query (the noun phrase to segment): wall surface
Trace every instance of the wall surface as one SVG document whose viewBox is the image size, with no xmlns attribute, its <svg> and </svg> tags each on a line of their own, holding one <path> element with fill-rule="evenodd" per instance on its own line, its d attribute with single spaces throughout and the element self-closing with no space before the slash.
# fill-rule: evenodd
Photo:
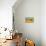
<svg viewBox="0 0 46 46">
<path fill-rule="evenodd" d="M 18 32 L 22 32 L 23 33 L 25 38 L 31 39 L 35 41 L 36 45 L 37 46 L 41 46 L 41 0 L 23 0 L 16 8 L 16 5 L 14 5 L 14 10 L 13 8 L 14 14 L 15 23 L 14 21 L 15 27 L 18 31 Z M 32 23 L 25 23 L 25 18 L 27 17 L 34 17 L 34 22 Z"/>
<path fill-rule="evenodd" d="M 5 27 L 5 28 L 8 28 L 10 30 L 12 29 L 12 15 L 14 15 L 12 14 L 12 7 L 16 1 L 16 0 L 0 0 L 0 32 L 1 34 L 0 34 L 0 38 L 5 38 L 5 36 L 8 36 L 9 35 L 10 36 L 10 32 L 7 30 L 7 32 L 4 31 L 4 29 L 3 30 L 1 29 L 2 26 L 4 28 Z M 6 37 L 9 38 L 9 37 Z M 3 31 L 3 32 L 2 31 Z M 2 33 L 1 32 L 2 32 Z"/>
<path fill-rule="evenodd" d="M 15 23 L 14 21 L 15 27 L 16 30 L 17 28 L 18 32 L 22 32 L 23 33 L 25 38 L 27 37 L 28 39 L 32 39 L 36 42 L 37 46 L 46 46 L 46 0 L 40 0 L 42 1 L 38 0 L 27 0 L 23 1 L 25 0 L 19 0 L 23 2 L 19 3 L 15 3 L 15 5 L 13 7 L 13 12 L 15 19 L 14 17 Z M 29 23 L 31 24 L 25 23 L 25 17 L 34 17 L 34 23 Z M 18 2 L 19 2 L 19 1 L 18 0 Z M 41 44 L 43 45 L 40 45 Z"/>
<path fill-rule="evenodd" d="M 41 29 L 41 34 L 42 46 L 46 46 L 46 0 L 41 0 L 41 16 L 42 14 L 41 19 L 41 25 L 42 31 Z"/>
<path fill-rule="evenodd" d="M 0 27 L 8 27 L 6 28 L 12 29 L 12 7 L 16 1 L 17 0 L 0 0 Z"/>
</svg>

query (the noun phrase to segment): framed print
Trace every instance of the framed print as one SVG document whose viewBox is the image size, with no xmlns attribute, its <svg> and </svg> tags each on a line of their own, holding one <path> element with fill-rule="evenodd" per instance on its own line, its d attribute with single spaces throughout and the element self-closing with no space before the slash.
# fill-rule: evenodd
<svg viewBox="0 0 46 46">
<path fill-rule="evenodd" d="M 34 17 L 26 17 L 25 19 L 25 23 L 33 23 L 34 21 Z"/>
</svg>

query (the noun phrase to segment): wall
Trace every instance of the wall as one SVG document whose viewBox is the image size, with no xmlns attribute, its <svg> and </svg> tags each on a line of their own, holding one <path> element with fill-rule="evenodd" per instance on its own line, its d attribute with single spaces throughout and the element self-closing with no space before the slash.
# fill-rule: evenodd
<svg viewBox="0 0 46 46">
<path fill-rule="evenodd" d="M 37 46 L 41 46 L 41 0 L 23 0 L 16 8 L 16 6 L 15 4 L 13 8 L 15 9 L 13 9 L 15 22 L 14 21 L 15 27 L 18 31 L 18 32 L 22 32 L 23 33 L 25 38 L 31 39 L 35 41 L 36 45 Z M 34 23 L 25 23 L 25 18 L 28 17 L 34 17 Z"/>
<path fill-rule="evenodd" d="M 42 31 L 41 29 L 41 34 L 42 46 L 46 46 L 46 0 L 42 0 L 41 3 L 42 4 L 41 7 L 41 16 L 42 14 L 41 19 L 41 25 Z"/>
<path fill-rule="evenodd" d="M 17 1 L 15 0 L 0 0 L 0 27 L 6 27 L 10 29 L 12 29 L 12 8 L 13 4 Z"/>
<path fill-rule="evenodd" d="M 12 11 L 12 7 L 16 1 L 17 0 L 0 0 L 0 28 L 2 27 L 4 28 L 5 27 L 9 29 L 10 31 L 12 28 L 12 14 L 13 16 Z M 10 36 L 10 33 L 7 29 L 7 32 L 3 31 L 4 32 L 0 34 L 1 37 L 0 38 L 5 38 L 5 34 L 7 36 L 9 35 Z M 1 32 L 2 29 L 0 29 L 0 30 L 1 33 L 2 31 Z M 3 29 L 3 30 L 4 30 L 5 29 Z M 8 38 L 9 38 L 9 37 L 8 37 Z"/>
</svg>

